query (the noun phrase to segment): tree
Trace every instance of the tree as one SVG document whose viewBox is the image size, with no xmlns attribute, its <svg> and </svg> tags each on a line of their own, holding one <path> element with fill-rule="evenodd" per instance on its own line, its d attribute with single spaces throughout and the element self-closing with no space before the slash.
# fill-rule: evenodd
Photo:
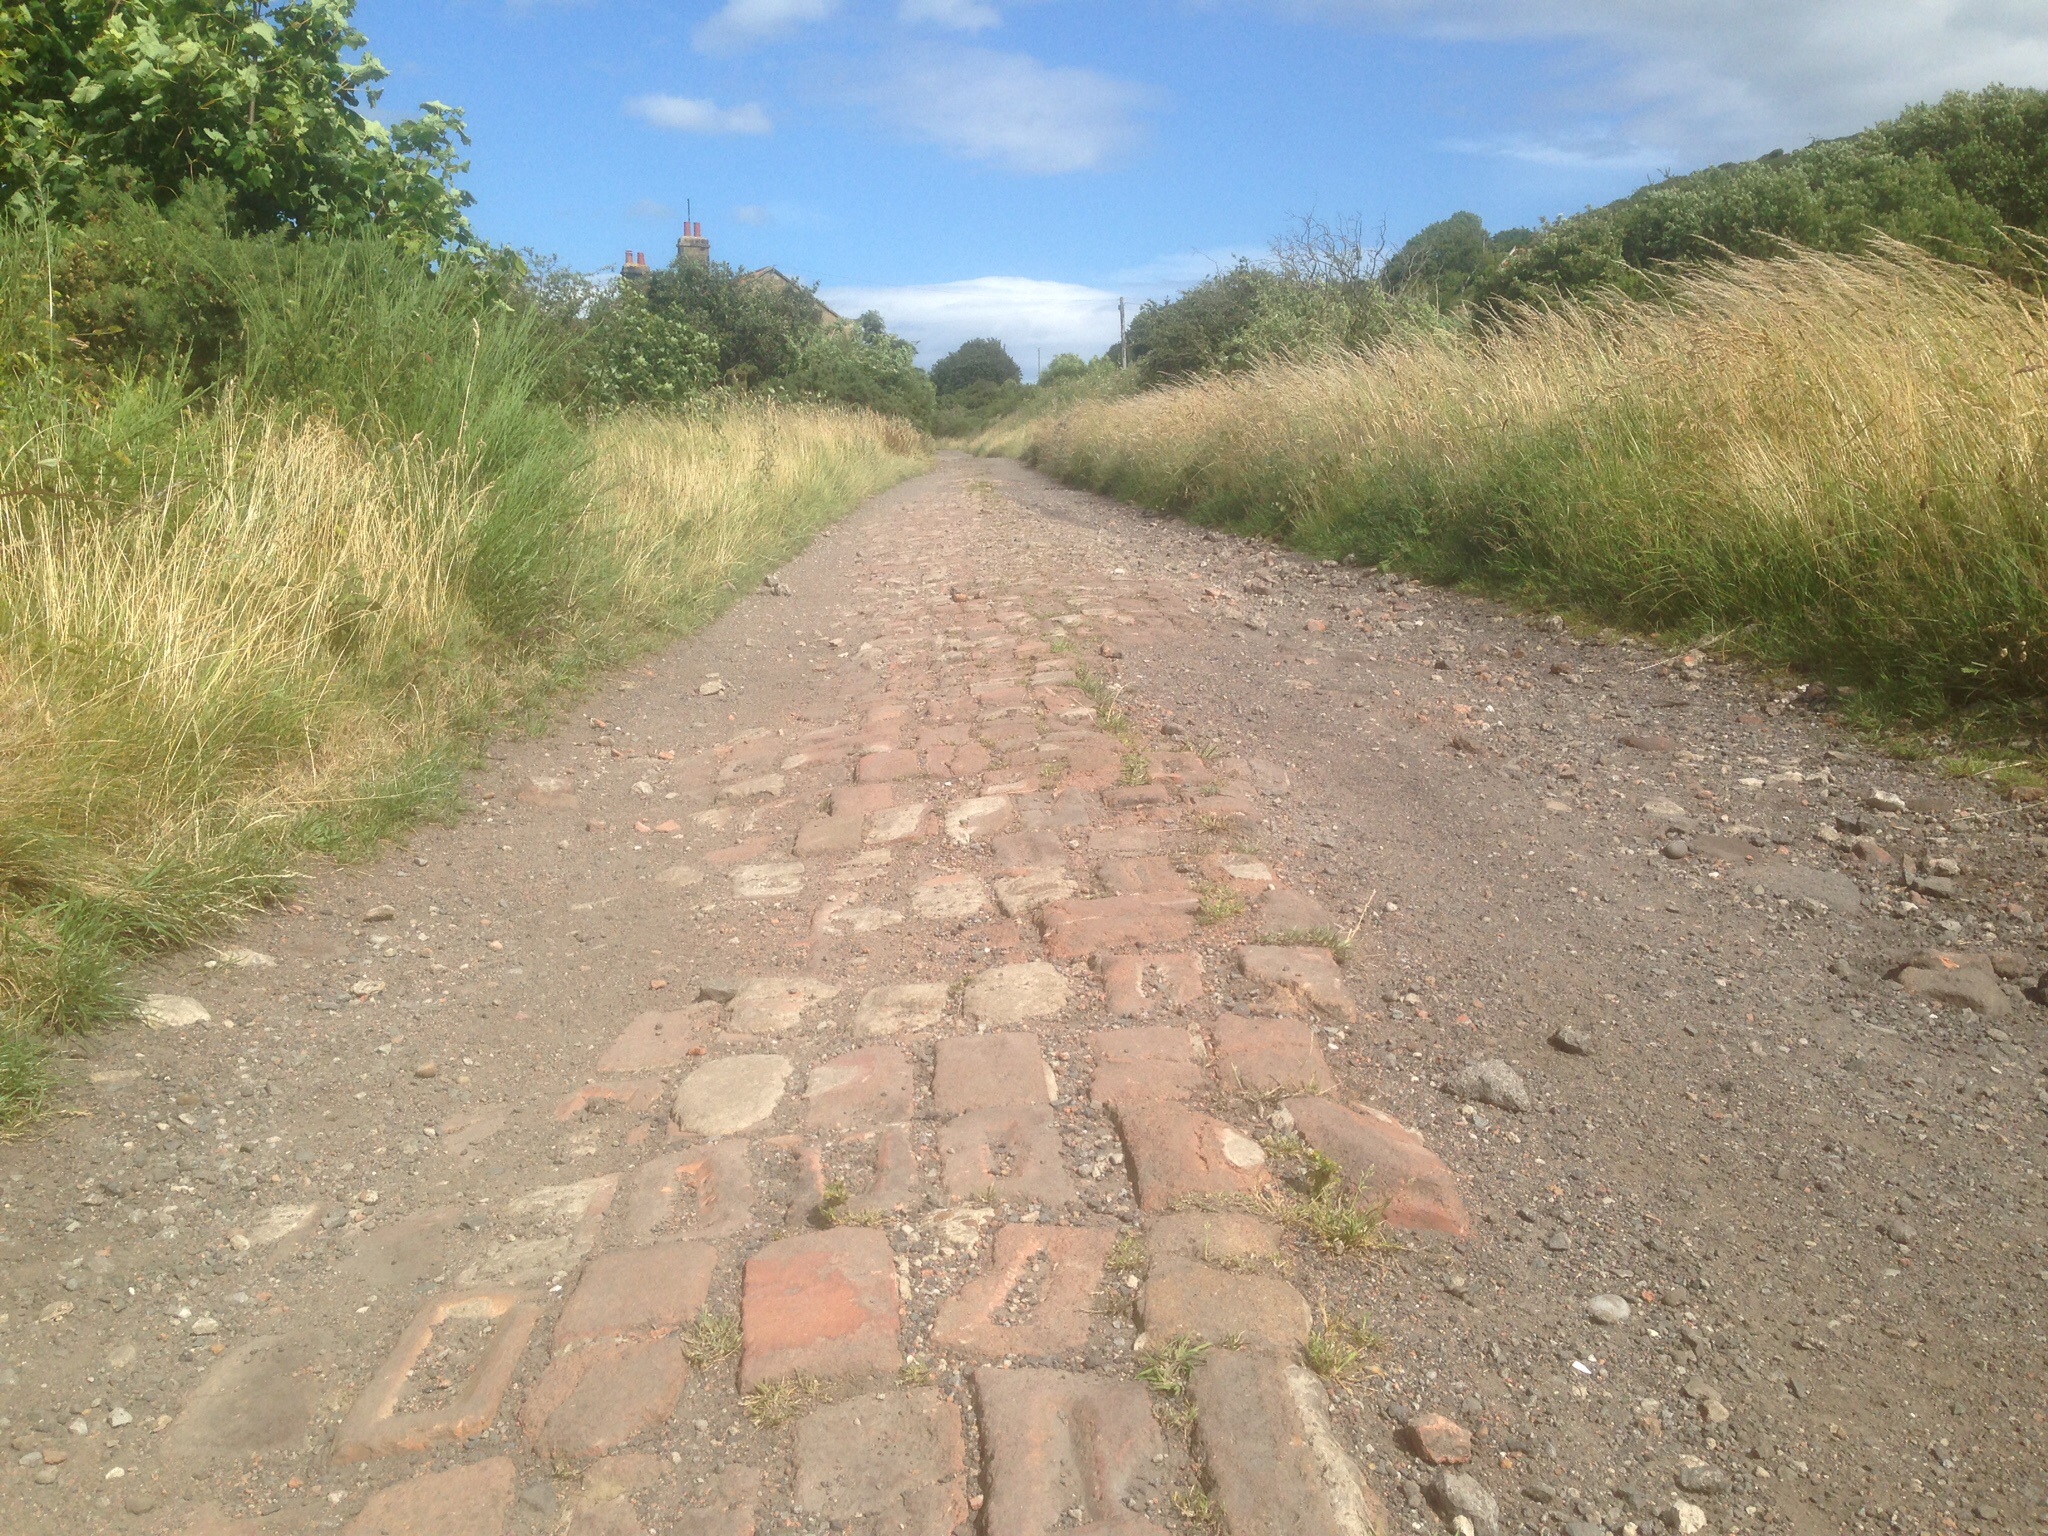
<svg viewBox="0 0 2048 1536">
<path fill-rule="evenodd" d="M 1001 385 L 1021 381 L 1021 369 L 999 339 L 977 338 L 968 341 L 934 364 L 929 372 L 938 395 L 943 398 L 979 382 Z"/>
<path fill-rule="evenodd" d="M 456 146 L 468 143 L 461 111 L 438 102 L 423 103 L 420 117 L 388 126 L 367 118 L 386 72 L 352 24 L 352 0 L 0 0 L 0 202 L 18 217 L 75 218 L 108 191 L 129 192 L 165 206 L 190 183 L 211 179 L 225 188 L 230 214 L 241 230 L 331 234 L 380 232 L 428 254 L 476 245 L 464 211 L 473 200 L 453 183 L 467 167 Z"/>
<path fill-rule="evenodd" d="M 1087 377 L 1089 370 L 1087 362 L 1076 353 L 1059 353 L 1041 369 L 1038 381 L 1041 385 L 1054 385 Z"/>
<path fill-rule="evenodd" d="M 635 286 L 623 282 L 593 313 L 589 336 L 588 391 L 598 403 L 613 407 L 632 404 L 675 404 L 702 394 L 717 382 L 717 344 L 678 312 L 653 308 Z"/>
</svg>

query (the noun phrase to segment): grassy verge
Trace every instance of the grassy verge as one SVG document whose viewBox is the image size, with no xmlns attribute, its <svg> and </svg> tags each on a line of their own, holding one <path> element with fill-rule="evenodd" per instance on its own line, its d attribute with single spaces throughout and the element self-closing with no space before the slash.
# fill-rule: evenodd
<svg viewBox="0 0 2048 1536">
<path fill-rule="evenodd" d="M 2003 729 L 2037 732 L 2048 687 L 2048 306 L 2004 283 L 1896 246 L 1863 258 L 1804 255 L 1739 263 L 1679 279 L 1667 304 L 1570 304 L 1490 334 L 1427 335 L 1363 356 L 1268 368 L 1067 411 L 985 434 L 982 450 L 1018 453 L 1063 479 L 1195 519 L 1273 537 L 1324 557 L 1355 556 L 1676 637 L 1713 637 L 1722 647 L 1862 687 L 1874 707 L 1920 719 L 1988 705 Z"/>
<path fill-rule="evenodd" d="M 84 408 L 58 398 L 8 445 L 0 491 L 0 1124 L 34 1107 L 40 1039 L 126 1013 L 122 961 L 153 946 L 188 942 L 284 888 L 307 850 L 347 853 L 412 820 L 448 809 L 456 774 L 475 739 L 600 666 L 706 619 L 825 522 L 925 463 L 924 440 L 903 423 L 864 413 L 733 401 L 690 416 L 621 416 L 579 432 L 557 414 L 470 389 L 468 421 L 458 387 L 443 434 L 369 429 L 333 410 L 191 406 L 133 430 L 115 417 L 147 406 L 134 390 Z M 495 415 L 496 443 L 477 442 L 478 421 Z"/>
</svg>

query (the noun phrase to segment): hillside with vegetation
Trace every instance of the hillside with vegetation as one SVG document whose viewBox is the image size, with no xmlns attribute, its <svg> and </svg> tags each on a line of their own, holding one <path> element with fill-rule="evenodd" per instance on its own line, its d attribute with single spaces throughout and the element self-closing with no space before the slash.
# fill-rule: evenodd
<svg viewBox="0 0 2048 1536">
<path fill-rule="evenodd" d="M 1245 263 L 1141 314 L 1130 329 L 1132 390 L 1016 413 L 979 436 L 981 451 L 1016 453 L 1074 483 L 1337 558 L 1374 562 L 1737 652 L 1857 690 L 1872 718 L 1973 721 L 2000 743 L 2000 771 L 2025 773 L 2044 733 L 2048 646 L 2048 317 L 2035 260 L 2048 229 L 2048 93 L 1993 88 L 1912 109 L 1860 135 L 1661 182 L 1617 203 L 1542 227 L 1492 234 L 1470 213 L 1431 226 L 1384 260 L 1357 231 L 1310 226 L 1264 264 Z"/>
<path fill-rule="evenodd" d="M 598 667 L 705 619 L 827 520 L 924 463 L 932 386 L 878 319 L 827 324 L 805 290 L 751 284 L 727 266 L 659 271 L 640 284 L 601 283 L 481 241 L 468 223 L 462 114 L 438 102 L 388 128 L 366 117 L 383 73 L 340 0 L 145 0 L 99 8 L 38 2 L 0 8 L 0 889 L 0 1122 L 34 1104 L 48 1037 L 128 1012 L 123 963 L 153 946 L 190 942 L 287 889 L 308 854 L 347 854 L 418 817 L 442 814 L 481 733 L 524 718 Z"/>
</svg>

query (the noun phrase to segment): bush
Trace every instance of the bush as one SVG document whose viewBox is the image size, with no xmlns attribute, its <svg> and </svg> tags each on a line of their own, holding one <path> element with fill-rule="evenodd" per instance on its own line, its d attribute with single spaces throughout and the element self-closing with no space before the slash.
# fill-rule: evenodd
<svg viewBox="0 0 2048 1536">
<path fill-rule="evenodd" d="M 1021 382 L 1021 370 L 1002 342 L 993 338 L 977 338 L 966 342 L 931 367 L 930 375 L 937 394 L 942 400 L 976 385 L 999 386 Z"/>
<path fill-rule="evenodd" d="M 625 283 L 596 307 L 589 329 L 584 385 L 592 402 L 610 408 L 641 404 L 676 404 L 699 397 L 716 383 L 718 345 L 674 308 L 655 310 L 634 286 Z"/>
<path fill-rule="evenodd" d="M 927 430 L 932 422 L 936 394 L 930 379 L 916 367 L 914 347 L 882 329 L 880 315 L 871 315 L 873 325 L 819 327 L 806 339 L 796 365 L 776 382 L 779 389 L 795 397 L 864 408 L 903 418 Z"/>
</svg>

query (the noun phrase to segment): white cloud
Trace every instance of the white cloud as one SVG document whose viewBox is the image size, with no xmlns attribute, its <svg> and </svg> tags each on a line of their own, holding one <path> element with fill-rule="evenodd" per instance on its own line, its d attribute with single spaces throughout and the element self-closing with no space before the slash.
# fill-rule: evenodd
<svg viewBox="0 0 2048 1536">
<path fill-rule="evenodd" d="M 1452 40 L 1561 42 L 1580 45 L 1580 85 L 1586 110 L 1568 96 L 1553 97 L 1542 113 L 1547 122 L 1532 137 L 1522 123 L 1511 124 L 1493 151 L 1531 159 L 1543 152 L 1572 163 L 1641 163 L 1664 146 L 1687 145 L 1688 155 L 1744 155 L 1853 131 L 1946 90 L 1989 84 L 2048 85 L 2048 7 L 2035 0 L 1278 0 L 1288 11 L 1357 20 L 1387 30 Z M 1586 155 L 1573 149 L 1579 139 L 1603 146 Z M 1555 141 L 1546 153 L 1536 141 Z"/>
<path fill-rule="evenodd" d="M 976 32 L 1000 25 L 1001 17 L 994 5 L 982 0 L 901 0 L 898 17 L 906 23 L 928 23 L 958 31 Z"/>
<path fill-rule="evenodd" d="M 991 276 L 951 282 L 911 286 L 826 288 L 821 295 L 838 313 L 851 316 L 872 308 L 881 311 L 892 331 L 918 343 L 920 361 L 927 366 L 973 337 L 993 336 L 1002 340 L 1029 375 L 1037 348 L 1047 360 L 1063 350 L 1094 357 L 1117 340 L 1116 293 L 1083 285 L 1018 277 Z"/>
<path fill-rule="evenodd" d="M 789 35 L 806 25 L 829 19 L 839 10 L 839 0 L 728 0 L 722 9 L 695 30 L 692 37 L 699 49 L 710 52 L 732 52 Z"/>
<path fill-rule="evenodd" d="M 657 94 L 634 98 L 626 103 L 626 113 L 655 127 L 681 132 L 717 135 L 763 135 L 772 132 L 772 123 L 762 107 L 751 103 L 732 108 L 720 108 L 713 101 Z"/>
<path fill-rule="evenodd" d="M 868 98 L 899 130 L 964 159 L 991 162 L 1022 174 L 1053 175 L 1099 168 L 1132 147 L 1142 135 L 1137 116 L 1153 99 L 1149 89 L 1084 68 L 1050 67 L 1028 56 L 970 48 L 942 48 L 913 52 Z"/>
<path fill-rule="evenodd" d="M 733 212 L 734 221 L 744 226 L 761 227 L 770 224 L 773 220 L 772 210 L 765 205 L 755 204 L 738 205 Z"/>
</svg>

